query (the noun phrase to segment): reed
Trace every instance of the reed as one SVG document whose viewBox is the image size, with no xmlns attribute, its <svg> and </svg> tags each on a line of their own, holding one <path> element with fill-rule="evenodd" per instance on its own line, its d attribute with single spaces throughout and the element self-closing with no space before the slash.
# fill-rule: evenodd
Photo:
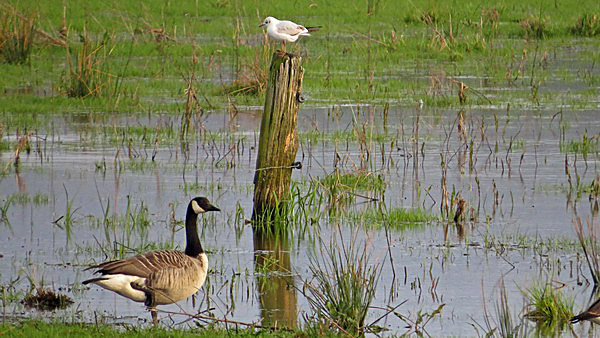
<svg viewBox="0 0 600 338">
<path fill-rule="evenodd" d="M 484 315 L 483 324 L 475 322 L 473 326 L 478 333 L 478 336 L 493 337 L 505 337 L 509 338 L 516 337 L 524 337 L 529 336 L 527 331 L 528 327 L 521 317 L 521 316 L 514 314 L 509 303 L 506 288 L 503 280 L 501 280 L 499 297 L 494 304 L 494 313 L 489 313 L 485 302 L 483 307 Z M 483 329 L 483 334 L 479 333 L 479 329 Z"/>
<path fill-rule="evenodd" d="M 584 13 L 579 17 L 574 25 L 571 29 L 571 32 L 576 35 L 587 37 L 594 37 L 600 35 L 600 14 L 596 13 Z"/>
<path fill-rule="evenodd" d="M 598 226 L 595 224 L 596 220 L 595 218 L 586 220 L 587 228 L 583 226 L 582 218 L 578 217 L 572 221 L 580 245 L 583 251 L 586 262 L 595 286 L 598 286 L 600 279 L 600 262 L 599 258 L 600 250 L 600 244 L 598 241 Z"/>
<path fill-rule="evenodd" d="M 2 203 L 0 206 L 0 222 L 3 223 L 9 223 L 8 215 L 8 211 L 10 207 L 13 203 L 14 201 L 14 197 L 12 196 L 8 196 Z"/>
<path fill-rule="evenodd" d="M 116 76 L 110 73 L 107 61 L 113 51 L 111 43 L 112 37 L 107 33 L 104 34 L 102 39 L 96 42 L 92 41 L 85 30 L 80 36 L 80 44 L 67 46 L 66 51 L 65 65 L 66 69 L 60 81 L 59 90 L 69 97 L 78 97 L 83 98 L 91 96 L 104 97 L 114 94 L 113 87 L 119 81 L 115 81 Z"/>
<path fill-rule="evenodd" d="M 552 36 L 553 32 L 550 27 L 548 18 L 544 16 L 540 15 L 529 15 L 528 17 L 520 21 L 523 36 L 527 39 L 545 39 Z"/>
<path fill-rule="evenodd" d="M 29 62 L 33 48 L 36 23 L 35 15 L 26 16 L 20 15 L 16 10 L 9 8 L 2 7 L 0 10 L 0 54 L 5 63 L 16 64 L 23 64 Z"/>
</svg>

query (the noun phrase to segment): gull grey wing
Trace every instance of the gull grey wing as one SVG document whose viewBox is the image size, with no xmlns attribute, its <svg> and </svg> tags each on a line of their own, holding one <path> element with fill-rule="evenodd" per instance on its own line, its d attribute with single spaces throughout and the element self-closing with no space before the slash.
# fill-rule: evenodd
<svg viewBox="0 0 600 338">
<path fill-rule="evenodd" d="M 306 32 L 306 28 L 303 26 L 294 23 L 290 21 L 282 21 L 278 23 L 277 22 L 276 28 L 279 33 L 287 34 L 292 36 L 297 35 L 301 33 Z"/>
</svg>

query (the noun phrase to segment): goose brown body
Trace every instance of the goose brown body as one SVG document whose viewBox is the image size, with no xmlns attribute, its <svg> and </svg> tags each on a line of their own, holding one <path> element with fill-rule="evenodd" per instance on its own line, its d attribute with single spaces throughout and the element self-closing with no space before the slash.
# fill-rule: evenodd
<svg viewBox="0 0 600 338">
<path fill-rule="evenodd" d="M 95 273 L 102 276 L 84 281 L 83 284 L 94 284 L 115 292 L 134 301 L 143 302 L 150 308 L 160 305 L 170 304 L 184 299 L 196 293 L 204 283 L 208 270 L 208 259 L 199 241 L 197 230 L 197 215 L 209 211 L 220 211 L 203 197 L 198 197 L 189 202 L 186 215 L 186 247 L 185 252 L 174 250 L 157 250 L 123 260 L 108 261 L 88 268 L 95 269 Z"/>
<path fill-rule="evenodd" d="M 182 252 L 174 250 L 158 250 L 127 259 L 107 262 L 91 267 L 104 276 L 86 281 L 83 284 L 93 283 L 107 289 L 138 302 L 147 302 L 149 306 L 170 304 L 186 298 L 196 293 L 205 282 L 208 266 L 208 260 L 206 254 L 202 253 L 194 257 L 187 256 Z"/>
</svg>

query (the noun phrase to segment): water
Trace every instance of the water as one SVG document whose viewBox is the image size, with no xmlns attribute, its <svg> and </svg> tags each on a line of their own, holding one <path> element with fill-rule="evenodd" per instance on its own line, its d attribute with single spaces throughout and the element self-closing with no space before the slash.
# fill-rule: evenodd
<svg viewBox="0 0 600 338">
<path fill-rule="evenodd" d="M 384 193 L 364 191 L 359 194 L 378 198 L 388 207 L 422 207 L 438 215 L 442 201 L 442 160 L 447 164 L 446 185 L 449 193 L 459 192 L 478 217 L 467 221 L 459 232 L 453 223 L 434 222 L 404 231 L 365 229 L 343 217 L 323 217 L 303 235 L 296 231 L 283 243 L 254 236 L 251 226 L 234 216 L 239 209 L 247 219 L 251 214 L 260 111 L 253 109 L 234 114 L 216 111 L 196 122 L 209 135 L 192 142 L 186 152 L 177 144 L 131 141 L 109 142 L 88 130 L 95 126 L 178 126 L 178 118 L 165 116 L 99 117 L 91 113 L 68 119 L 54 117 L 54 129 L 39 133 L 30 155 L 23 154 L 18 169 L 11 168 L 0 179 L 0 197 L 3 204 L 12 196 L 30 196 L 29 201 L 13 201 L 0 228 L 0 281 L 9 292 L 25 293 L 33 282 L 72 296 L 76 304 L 49 316 L 96 322 L 146 324 L 150 317 L 143 306 L 98 287 L 79 284 L 92 275 L 83 268 L 107 260 L 106 254 L 123 244 L 143 251 L 156 247 L 183 247 L 186 239 L 178 221 L 182 221 L 188 201 L 196 195 L 206 195 L 223 212 L 206 216 L 201 231 L 203 246 L 208 249 L 211 272 L 205 285 L 195 298 L 160 308 L 175 312 L 194 313 L 208 309 L 214 316 L 241 321 L 301 325 L 310 308 L 303 292 L 303 281 L 311 281 L 309 256 L 318 245 L 314 237 L 321 237 L 327 247 L 331 238 L 348 246 L 351 238 L 368 249 L 370 263 L 381 267 L 374 305 L 379 308 L 404 303 L 395 310 L 414 321 L 418 311 L 430 313 L 445 303 L 443 310 L 424 327 L 432 335 L 476 335 L 473 325 L 484 325 L 485 308 L 492 317 L 501 287 L 505 286 L 512 311 L 521 315 L 524 304 L 523 290 L 550 281 L 568 296 L 575 297 L 575 313 L 587 306 L 591 291 L 590 278 L 573 230 L 572 219 L 594 215 L 598 200 L 568 192 L 567 161 L 572 179 L 588 185 L 599 173 L 598 151 L 586 155 L 561 152 L 560 141 L 581 140 L 585 130 L 592 137 L 600 128 L 597 111 L 563 111 L 562 116 L 554 109 L 508 110 L 504 107 L 490 108 L 473 107 L 464 112 L 463 134 L 458 130 L 458 110 L 395 106 L 385 116 L 381 106 L 335 106 L 303 108 L 297 121 L 302 140 L 297 159 L 304 167 L 293 172 L 294 181 L 318 180 L 337 169 L 350 173 L 362 168 L 384 176 L 387 186 Z M 134 212 L 146 205 L 151 223 L 148 228 L 134 228 L 128 233 L 121 226 L 106 232 L 102 222 L 105 212 L 123 217 L 129 205 Z M 26 309 L 17 301 L 2 304 L 4 315 L 46 318 L 50 315 Z M 383 142 L 370 141 L 360 147 L 353 135 L 353 126 L 363 127 L 374 135 L 386 135 Z M 391 314 L 378 323 L 394 332 L 410 332 L 406 322 Z M 355 211 L 376 207 L 376 203 L 360 197 L 342 210 Z M 185 315 L 172 315 L 170 320 L 162 313 L 163 325 L 176 325 L 188 319 Z M 346 136 L 309 139 L 304 137 L 308 131 L 331 135 L 342 130 Z M 72 204 L 73 225 L 64 224 L 68 201 Z M 385 311 L 373 308 L 366 322 L 376 320 Z M 5 165 L 14 157 L 12 151 L 1 154 Z M 34 195 L 45 196 L 47 201 L 34 201 Z M 470 165 L 470 141 L 475 149 Z"/>
</svg>

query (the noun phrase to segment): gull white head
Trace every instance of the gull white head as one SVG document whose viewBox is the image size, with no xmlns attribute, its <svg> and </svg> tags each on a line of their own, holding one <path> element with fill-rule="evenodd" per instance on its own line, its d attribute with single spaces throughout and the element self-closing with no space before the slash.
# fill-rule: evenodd
<svg viewBox="0 0 600 338">
<path fill-rule="evenodd" d="M 275 22 L 279 21 L 273 17 L 270 16 L 266 18 L 265 19 L 259 26 L 260 27 L 268 26 L 270 24 L 274 22 Z"/>
</svg>

